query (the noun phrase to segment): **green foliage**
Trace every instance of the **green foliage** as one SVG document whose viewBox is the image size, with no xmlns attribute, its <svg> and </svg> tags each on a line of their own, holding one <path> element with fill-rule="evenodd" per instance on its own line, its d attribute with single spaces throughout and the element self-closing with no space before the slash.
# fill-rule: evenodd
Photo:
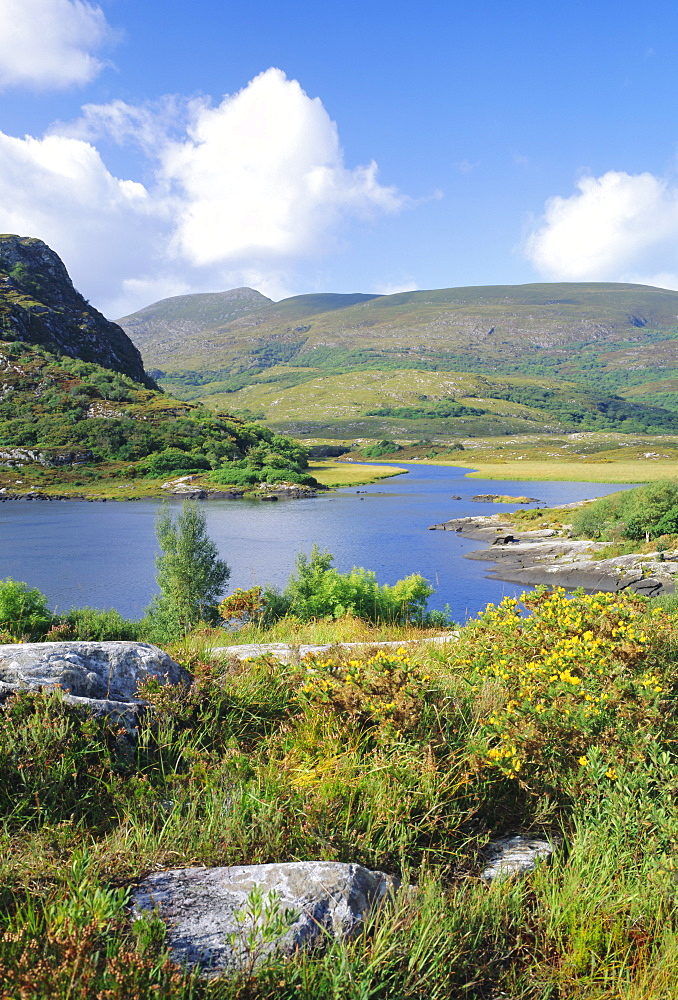
<svg viewBox="0 0 678 1000">
<path fill-rule="evenodd" d="M 267 624 L 287 614 L 294 616 L 302 621 L 324 618 L 340 618 L 346 615 L 352 615 L 370 622 L 400 624 L 425 621 L 427 600 L 434 590 L 421 575 L 414 573 L 391 586 L 379 584 L 373 571 L 355 567 L 347 573 L 341 573 L 332 566 L 333 556 L 314 545 L 309 556 L 302 552 L 296 558 L 296 573 L 291 575 L 283 592 L 279 593 L 272 588 L 267 588 L 263 595 L 263 619 Z"/>
<path fill-rule="evenodd" d="M 175 521 L 167 507 L 161 509 L 156 522 L 156 533 L 161 551 L 157 559 L 157 581 L 160 592 L 146 611 L 151 624 L 168 637 L 182 634 L 201 621 L 209 622 L 216 617 L 216 604 L 230 575 L 230 569 L 224 561 L 218 558 L 218 547 L 206 534 L 206 515 L 194 502 L 186 501 Z"/>
<path fill-rule="evenodd" d="M 69 819 L 84 820 L 94 826 L 107 825 L 111 820 L 112 797 L 116 779 L 116 754 L 119 750 L 123 760 L 124 752 L 103 722 L 84 715 L 64 703 L 62 693 L 54 690 L 42 693 L 23 693 L 11 696 L 0 715 L 0 815 L 4 822 L 19 827 L 28 823 L 60 822 Z"/>
<path fill-rule="evenodd" d="M 153 478 L 184 472 L 245 468 L 257 472 L 254 482 L 260 482 L 259 471 L 276 480 L 302 478 L 308 463 L 304 445 L 259 426 L 230 415 L 213 413 L 201 406 L 172 401 L 122 375 L 78 359 L 57 357 L 41 348 L 0 344 L 0 353 L 14 354 L 20 348 L 20 368 L 9 371 L 4 377 L 11 388 L 0 401 L 0 441 L 8 446 L 56 448 L 67 447 L 91 451 L 95 462 L 136 462 L 135 471 Z"/>
<path fill-rule="evenodd" d="M 167 448 L 150 456 L 141 463 L 139 467 L 142 471 L 146 471 L 152 476 L 168 475 L 177 472 L 194 472 L 210 469 L 210 463 L 204 454 L 182 451 L 176 448 Z"/>
<path fill-rule="evenodd" d="M 134 641 L 141 637 L 138 623 L 124 619 L 116 609 L 103 610 L 89 607 L 83 607 L 71 610 L 60 619 L 59 623 L 48 635 L 48 639 L 59 640 L 107 641 Z"/>
<path fill-rule="evenodd" d="M 584 537 L 608 539 L 618 537 L 634 540 L 654 539 L 663 535 L 678 533 L 678 484 L 668 481 L 660 481 L 596 501 L 578 512 L 573 520 L 573 533 Z"/>
<path fill-rule="evenodd" d="M 378 458 L 384 455 L 395 453 L 401 450 L 401 446 L 392 440 L 384 439 L 378 442 L 374 445 L 363 448 L 361 453 L 368 458 Z"/>
<path fill-rule="evenodd" d="M 42 640 L 55 619 L 47 606 L 47 598 L 36 588 L 31 588 L 25 583 L 8 578 L 0 582 L 0 629 L 18 641 L 26 637 L 35 641 Z"/>
<path fill-rule="evenodd" d="M 439 418 L 444 418 L 468 416 L 477 416 L 485 414 L 487 410 L 477 407 L 472 408 L 458 403 L 453 396 L 446 399 L 431 402 L 421 406 L 393 406 L 367 410 L 364 412 L 368 416 L 382 416 L 403 419 L 417 420 L 428 417 Z"/>
</svg>

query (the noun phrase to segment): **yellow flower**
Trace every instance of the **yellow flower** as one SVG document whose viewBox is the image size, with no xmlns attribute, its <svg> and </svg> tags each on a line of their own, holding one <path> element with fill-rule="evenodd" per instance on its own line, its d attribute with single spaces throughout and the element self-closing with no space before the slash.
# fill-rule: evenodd
<svg viewBox="0 0 678 1000">
<path fill-rule="evenodd" d="M 586 756 L 582 756 L 578 758 L 578 763 L 583 767 L 584 767 L 588 766 L 589 762 L 587 757 Z"/>
<path fill-rule="evenodd" d="M 612 767 L 609 767 L 605 773 L 605 776 L 611 780 L 616 780 L 617 776 L 616 770 Z"/>
</svg>

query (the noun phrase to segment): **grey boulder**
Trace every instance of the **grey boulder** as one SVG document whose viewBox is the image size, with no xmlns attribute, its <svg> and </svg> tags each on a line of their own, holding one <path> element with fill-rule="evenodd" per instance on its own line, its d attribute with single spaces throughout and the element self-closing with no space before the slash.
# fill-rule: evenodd
<svg viewBox="0 0 678 1000">
<path fill-rule="evenodd" d="M 167 942 L 174 960 L 183 965 L 196 966 L 209 975 L 254 968 L 273 953 L 289 956 L 298 951 L 322 946 L 329 937 L 343 939 L 353 936 L 363 927 L 366 918 L 398 885 L 397 880 L 381 872 L 374 872 L 355 864 L 315 861 L 209 868 L 197 867 L 153 873 L 141 883 L 133 897 L 133 915 L 137 918 L 145 911 L 156 910 L 167 925 Z"/>
<path fill-rule="evenodd" d="M 512 834 L 490 842 L 484 850 L 487 864 L 481 874 L 483 881 L 490 882 L 508 877 L 525 875 L 535 870 L 539 862 L 544 862 L 550 859 L 554 850 L 554 844 L 550 841 L 521 834 Z"/>
<path fill-rule="evenodd" d="M 96 715 L 111 715 L 128 725 L 144 703 L 138 696 L 138 685 L 153 677 L 163 684 L 189 683 L 190 675 L 164 652 L 151 644 L 126 641 L 95 642 L 74 641 L 0 645 L 0 700 L 17 691 L 43 688 L 60 687 L 67 702 L 85 707 Z"/>
</svg>

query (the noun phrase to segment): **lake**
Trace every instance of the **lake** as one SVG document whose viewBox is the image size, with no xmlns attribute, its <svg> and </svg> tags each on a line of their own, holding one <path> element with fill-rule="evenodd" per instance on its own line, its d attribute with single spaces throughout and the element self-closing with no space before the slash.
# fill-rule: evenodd
<svg viewBox="0 0 678 1000">
<path fill-rule="evenodd" d="M 471 501 L 472 495 L 494 493 L 537 497 L 541 506 L 598 497 L 631 486 L 588 483 L 494 481 L 464 478 L 467 468 L 401 464 L 407 473 L 370 486 L 346 488 L 312 498 L 265 503 L 244 500 L 204 502 L 209 534 L 232 569 L 229 588 L 269 583 L 282 587 L 293 568 L 296 553 L 309 550 L 314 542 L 334 554 L 336 567 L 344 572 L 356 564 L 375 571 L 380 583 L 392 583 L 410 573 L 419 572 L 437 588 L 430 607 L 450 606 L 455 620 L 464 621 L 490 602 L 519 593 L 522 588 L 485 577 L 489 565 L 463 558 L 464 553 L 481 546 L 452 532 L 428 531 L 429 525 L 458 517 L 514 509 L 519 505 L 495 505 Z M 159 503 L 144 501 L 93 503 L 78 501 L 6 501 L 0 504 L 0 576 L 22 580 L 46 593 L 53 609 L 61 613 L 74 606 L 115 607 L 126 617 L 138 618 L 156 591 L 154 521 Z"/>
</svg>

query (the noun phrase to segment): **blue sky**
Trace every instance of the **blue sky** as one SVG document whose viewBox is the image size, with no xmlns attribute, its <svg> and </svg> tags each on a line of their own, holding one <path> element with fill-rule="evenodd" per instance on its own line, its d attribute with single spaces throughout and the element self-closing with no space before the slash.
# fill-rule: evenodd
<svg viewBox="0 0 678 1000">
<path fill-rule="evenodd" d="M 110 316 L 119 316 L 167 295 L 251 285 L 276 298 L 308 291 L 375 291 L 548 280 L 621 280 L 678 288 L 677 78 L 678 8 L 669 2 L 458 3 L 423 0 L 416 5 L 365 0 L 232 3 L 198 0 L 189 5 L 157 0 L 0 0 L 0 230 L 42 237 L 62 256 L 80 290 Z"/>
</svg>

